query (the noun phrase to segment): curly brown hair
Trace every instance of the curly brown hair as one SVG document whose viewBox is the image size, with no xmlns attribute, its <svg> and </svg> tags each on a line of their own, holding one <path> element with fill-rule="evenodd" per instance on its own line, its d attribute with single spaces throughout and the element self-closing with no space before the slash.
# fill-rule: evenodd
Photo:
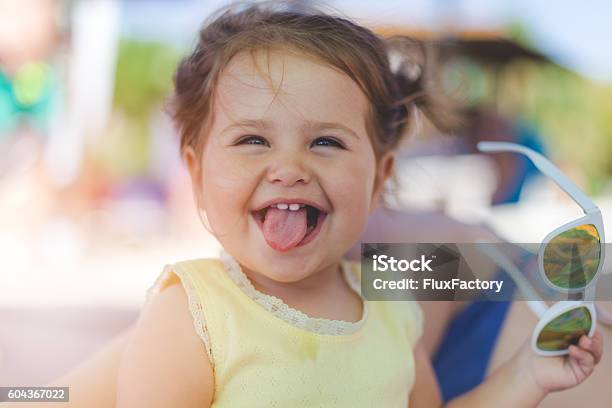
<svg viewBox="0 0 612 408">
<path fill-rule="evenodd" d="M 220 10 L 207 20 L 199 33 L 197 44 L 192 52 L 181 61 L 174 76 L 175 92 L 170 102 L 170 111 L 181 138 L 181 152 L 190 145 L 199 155 L 203 145 L 204 135 L 211 124 L 215 88 L 223 70 L 234 56 L 241 52 L 268 51 L 282 49 L 298 52 L 316 59 L 346 74 L 357 83 L 371 104 L 366 124 L 368 133 L 378 160 L 385 152 L 395 148 L 403 137 L 417 110 L 423 111 L 438 128 L 445 128 L 447 120 L 446 109 L 432 90 L 427 48 L 423 43 L 405 36 L 397 36 L 385 39 L 344 17 L 325 12 L 321 9 L 289 2 L 275 2 L 235 3 Z"/>
</svg>

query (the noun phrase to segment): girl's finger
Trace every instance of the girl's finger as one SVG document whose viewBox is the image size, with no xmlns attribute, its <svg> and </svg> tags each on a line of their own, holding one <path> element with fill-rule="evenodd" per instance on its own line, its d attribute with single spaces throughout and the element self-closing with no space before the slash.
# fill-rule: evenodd
<svg viewBox="0 0 612 408">
<path fill-rule="evenodd" d="M 578 346 L 584 350 L 588 351 L 594 356 L 595 364 L 599 363 L 603 350 L 603 343 L 601 335 L 599 332 L 595 332 L 592 339 L 585 335 L 582 336 L 579 340 Z"/>
<path fill-rule="evenodd" d="M 591 353 L 576 346 L 574 345 L 569 346 L 570 358 L 574 359 L 584 374 L 588 375 L 592 371 L 595 364 L 595 357 Z"/>
<path fill-rule="evenodd" d="M 592 338 L 591 338 L 586 335 L 582 335 L 579 340 L 578 345 L 580 348 L 588 350 L 591 350 L 592 344 Z"/>
<path fill-rule="evenodd" d="M 599 331 L 595 331 L 593 336 L 591 339 L 589 351 L 592 353 L 595 359 L 595 363 L 598 364 L 602 358 L 603 352 L 603 337 Z"/>
</svg>

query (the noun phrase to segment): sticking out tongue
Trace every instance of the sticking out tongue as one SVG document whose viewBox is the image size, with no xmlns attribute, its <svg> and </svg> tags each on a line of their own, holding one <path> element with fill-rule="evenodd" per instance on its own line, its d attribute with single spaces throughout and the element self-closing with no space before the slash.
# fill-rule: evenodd
<svg viewBox="0 0 612 408">
<path fill-rule="evenodd" d="M 307 231 L 307 212 L 306 208 L 302 208 L 296 211 L 282 210 L 272 207 L 267 210 L 263 224 L 263 232 L 265 240 L 273 249 L 281 251 L 286 251 L 296 246 L 304 237 Z"/>
</svg>

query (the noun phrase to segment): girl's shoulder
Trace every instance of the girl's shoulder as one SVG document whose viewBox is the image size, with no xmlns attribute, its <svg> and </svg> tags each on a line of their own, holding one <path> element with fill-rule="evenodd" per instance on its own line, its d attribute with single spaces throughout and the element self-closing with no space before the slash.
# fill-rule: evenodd
<svg viewBox="0 0 612 408">
<path fill-rule="evenodd" d="M 198 258 L 165 265 L 161 273 L 157 278 L 152 286 L 147 290 L 145 304 L 149 303 L 152 298 L 157 294 L 173 284 L 182 283 L 188 296 L 193 288 L 195 281 L 204 278 L 221 273 L 223 270 L 223 265 L 219 259 L 209 258 Z"/>
<path fill-rule="evenodd" d="M 157 404 L 169 406 L 178 405 L 187 407 L 192 406 L 207 406 L 211 400 L 213 389 L 212 367 L 200 338 L 194 331 L 192 318 L 188 305 L 188 296 L 176 279 L 165 268 L 165 279 L 158 278 L 159 285 L 151 290 L 129 342 L 124 350 L 119 369 L 117 402 L 119 406 L 151 406 Z M 182 378 L 181 382 L 168 383 L 167 378 Z M 151 389 L 150 384 L 160 385 Z"/>
<path fill-rule="evenodd" d="M 209 337 L 205 321 L 202 299 L 206 297 L 207 287 L 212 282 L 222 280 L 224 274 L 223 265 L 220 260 L 211 258 L 187 260 L 166 265 L 151 287 L 146 291 L 145 308 L 151 304 L 161 293 L 171 289 L 180 292 L 186 299 L 188 304 L 182 306 L 181 313 L 190 314 L 192 321 L 191 329 L 196 333 L 205 347 L 207 355 L 211 360 L 211 350 Z"/>
</svg>

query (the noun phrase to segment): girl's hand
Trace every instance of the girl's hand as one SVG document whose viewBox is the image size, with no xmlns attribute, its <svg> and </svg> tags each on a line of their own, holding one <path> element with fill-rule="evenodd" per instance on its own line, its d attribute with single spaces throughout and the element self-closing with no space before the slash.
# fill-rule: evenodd
<svg viewBox="0 0 612 408">
<path fill-rule="evenodd" d="M 572 347 L 569 355 L 557 357 L 545 357 L 535 354 L 527 342 L 520 348 L 512 359 L 500 367 L 481 384 L 473 390 L 452 400 L 447 406 L 455 408 L 472 407 L 532 407 L 537 406 L 551 391 L 558 391 L 573 387 L 584 381 L 593 372 L 594 366 L 601 360 L 603 345 L 601 333 L 595 332 L 594 336 L 590 339 L 586 336 L 581 337 L 577 347 Z"/>
<path fill-rule="evenodd" d="M 545 394 L 554 391 L 559 391 L 577 386 L 585 380 L 593 371 L 595 366 L 601 359 L 603 351 L 603 339 L 601 333 L 596 331 L 591 339 L 585 335 L 581 337 L 577 346 L 573 345 L 569 348 L 569 355 L 554 357 L 546 357 L 535 354 L 531 349 L 528 343 L 521 350 L 520 364 L 529 374 L 534 383 Z"/>
</svg>

